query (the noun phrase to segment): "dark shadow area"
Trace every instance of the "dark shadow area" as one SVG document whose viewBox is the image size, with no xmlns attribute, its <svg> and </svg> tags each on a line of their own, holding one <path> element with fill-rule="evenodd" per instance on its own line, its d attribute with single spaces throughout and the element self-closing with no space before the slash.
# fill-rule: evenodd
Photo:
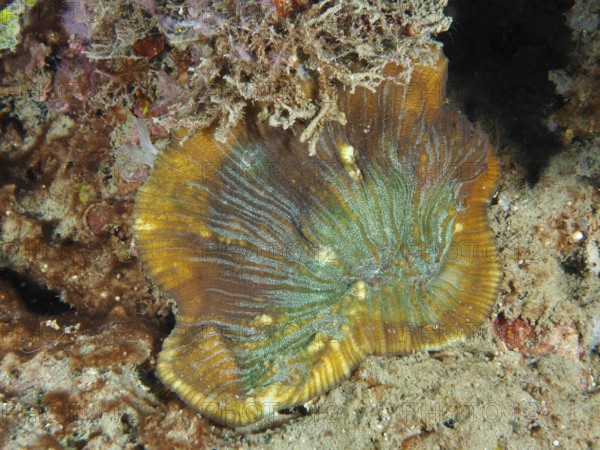
<svg viewBox="0 0 600 450">
<path fill-rule="evenodd" d="M 565 67 L 572 44 L 564 15 L 572 5 L 571 0 L 450 0 L 446 13 L 455 19 L 449 31 L 440 36 L 446 54 L 449 59 L 448 93 L 461 105 L 464 113 L 472 120 L 495 123 L 504 137 L 514 144 L 519 152 L 519 160 L 526 170 L 529 184 L 534 184 L 551 156 L 561 149 L 561 143 L 558 136 L 549 130 L 547 120 L 550 113 L 562 105 L 562 98 L 555 94 L 554 85 L 548 80 L 548 71 Z"/>
<path fill-rule="evenodd" d="M 48 289 L 28 280 L 26 276 L 9 269 L 0 269 L 0 279 L 9 282 L 16 290 L 28 310 L 36 314 L 45 315 L 55 315 L 75 310 L 72 306 L 62 301 L 58 291 Z"/>
</svg>

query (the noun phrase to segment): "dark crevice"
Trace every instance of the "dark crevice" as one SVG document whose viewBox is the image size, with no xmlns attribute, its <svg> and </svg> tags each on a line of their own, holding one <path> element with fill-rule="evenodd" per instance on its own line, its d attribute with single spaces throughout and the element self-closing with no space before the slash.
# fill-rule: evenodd
<svg viewBox="0 0 600 450">
<path fill-rule="evenodd" d="M 519 161 L 526 170 L 529 184 L 534 184 L 551 156 L 561 150 L 561 143 L 557 135 L 548 129 L 548 115 L 562 105 L 562 98 L 555 93 L 554 85 L 548 80 L 548 71 L 567 66 L 568 54 L 573 45 L 564 14 L 573 5 L 571 0 L 492 0 L 481 2 L 470 0 L 450 0 L 446 13 L 454 18 L 450 31 L 440 36 L 449 62 L 448 92 L 470 119 L 494 124 L 519 152 Z"/>
<path fill-rule="evenodd" d="M 43 315 L 56 315 L 75 310 L 72 306 L 62 301 L 59 291 L 48 289 L 30 280 L 24 275 L 9 269 L 0 269 L 0 280 L 5 280 L 15 288 L 27 309 L 33 313 Z"/>
<path fill-rule="evenodd" d="M 587 268 L 585 257 L 582 252 L 574 252 L 566 257 L 561 263 L 561 265 L 565 273 L 569 275 L 573 275 L 580 279 L 584 278 Z"/>
</svg>

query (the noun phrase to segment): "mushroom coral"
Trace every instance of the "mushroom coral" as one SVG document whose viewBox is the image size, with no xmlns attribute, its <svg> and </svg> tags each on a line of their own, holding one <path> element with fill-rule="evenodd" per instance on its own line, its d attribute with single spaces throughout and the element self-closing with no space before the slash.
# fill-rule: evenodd
<svg viewBox="0 0 600 450">
<path fill-rule="evenodd" d="M 496 247 L 487 223 L 486 208 L 498 182 L 499 166 L 486 134 L 444 103 L 447 61 L 441 52 L 434 65 L 415 65 L 410 82 L 401 86 L 390 79 L 405 69 L 391 64 L 385 69 L 390 81 L 383 81 L 375 93 L 360 87 L 352 93 L 340 87 L 338 107 L 346 122 L 325 124 L 312 157 L 299 139 L 301 125 L 283 132 L 258 121 L 250 110 L 244 123 L 230 132 L 225 143 L 214 140 L 211 129 L 203 131 L 159 154 L 150 177 L 138 193 L 134 216 L 134 234 L 142 266 L 159 287 L 175 299 L 178 309 L 176 327 L 165 341 L 158 360 L 158 375 L 171 389 L 206 416 L 230 426 L 249 425 L 281 409 L 302 404 L 343 381 L 369 355 L 399 354 L 440 348 L 468 337 L 484 322 L 496 300 L 501 272 Z"/>
</svg>

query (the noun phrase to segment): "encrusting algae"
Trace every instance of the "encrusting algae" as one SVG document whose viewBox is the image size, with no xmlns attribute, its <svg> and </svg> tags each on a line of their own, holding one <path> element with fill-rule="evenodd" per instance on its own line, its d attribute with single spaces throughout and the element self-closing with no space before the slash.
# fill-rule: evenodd
<svg viewBox="0 0 600 450">
<path fill-rule="evenodd" d="M 353 93 L 340 91 L 338 108 L 345 114 L 346 124 L 330 123 L 324 127 L 313 157 L 299 138 L 301 126 L 284 132 L 257 122 L 251 112 L 246 122 L 231 132 L 226 143 L 217 142 L 206 130 L 160 154 L 136 201 L 134 232 L 141 263 L 151 278 L 176 301 L 179 310 L 176 327 L 164 343 L 158 362 L 159 377 L 189 404 L 208 417 L 233 427 L 251 424 L 284 408 L 302 404 L 345 380 L 368 355 L 398 354 L 437 349 L 466 338 L 482 324 L 497 298 L 500 274 L 497 251 L 487 224 L 486 210 L 499 178 L 498 163 L 486 134 L 444 103 L 447 61 L 441 53 L 435 66 L 416 65 L 409 84 L 402 86 L 386 80 L 375 93 L 361 87 Z M 402 69 L 391 65 L 386 69 L 390 78 Z"/>
</svg>

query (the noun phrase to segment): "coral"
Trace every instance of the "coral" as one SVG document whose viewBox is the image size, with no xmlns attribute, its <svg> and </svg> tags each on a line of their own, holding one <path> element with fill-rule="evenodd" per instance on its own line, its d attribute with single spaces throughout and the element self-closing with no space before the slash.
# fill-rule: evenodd
<svg viewBox="0 0 600 450">
<path fill-rule="evenodd" d="M 50 443 L 60 448 L 76 448 L 84 445 L 89 448 L 105 448 L 112 445 L 124 448 L 134 439 L 150 447 L 161 441 L 177 448 L 200 448 L 207 440 L 205 422 L 185 411 L 178 404 L 162 405 L 140 376 L 141 367 L 148 364 L 157 333 L 155 329 L 122 320 L 117 313 L 112 322 L 98 329 L 93 323 L 82 321 L 69 324 L 58 318 L 39 323 L 22 321 L 3 330 L 3 351 L 8 347 L 15 348 L 15 341 L 28 351 L 21 354 L 14 352 L 5 353 L 0 364 L 0 405 L 4 414 L 17 419 L 3 426 L 0 442 L 4 448 L 51 448 Z M 169 425 L 169 433 L 157 433 L 157 429 L 161 423 Z M 179 438 L 186 430 L 194 431 L 183 439 Z M 25 346 L 33 342 L 34 346 Z"/>
<path fill-rule="evenodd" d="M 411 58 L 427 61 L 431 35 L 446 30 L 450 21 L 441 13 L 445 2 L 396 2 L 354 0 L 350 2 L 322 1 L 310 6 L 310 2 L 236 2 L 188 1 L 181 4 L 115 1 L 73 3 L 63 15 L 63 21 L 74 42 L 82 42 L 88 57 L 94 61 L 150 59 L 163 51 L 165 39 L 172 48 L 167 56 L 151 63 L 155 68 L 143 90 L 156 103 L 152 109 L 155 119 L 169 130 L 184 126 L 191 133 L 216 121 L 220 125 L 216 136 L 221 139 L 242 117 L 242 110 L 251 103 L 262 106 L 261 119 L 285 129 L 297 123 L 311 122 L 311 126 L 306 127 L 301 140 L 311 142 L 309 149 L 314 151 L 319 130 L 329 121 L 338 121 L 335 83 L 351 88 L 362 86 L 372 89 L 383 79 L 382 68 L 391 61 L 403 65 L 408 69 L 397 76 L 409 79 Z M 164 89 L 163 84 L 175 86 Z"/>
<path fill-rule="evenodd" d="M 12 53 L 21 41 L 21 29 L 24 21 L 28 16 L 32 8 L 37 2 L 37 0 L 13 0 L 6 3 L 0 11 L 0 52 L 7 50 Z"/>
<path fill-rule="evenodd" d="M 433 67 L 415 62 L 411 83 L 399 86 L 388 80 L 373 93 L 364 88 L 339 92 L 340 106 L 346 124 L 326 126 L 313 157 L 308 155 L 299 127 L 288 133 L 257 126 L 252 113 L 221 146 L 206 130 L 159 155 L 148 181 L 140 188 L 136 202 L 134 233 L 139 256 L 150 276 L 175 299 L 179 310 L 177 325 L 159 355 L 158 372 L 164 382 L 205 415 L 232 426 L 247 425 L 282 409 L 301 404 L 340 383 L 368 354 L 395 354 L 440 348 L 474 334 L 496 300 L 500 275 L 495 247 L 486 225 L 485 210 L 498 180 L 498 166 L 487 136 L 443 103 L 446 77 L 446 59 L 441 54 Z M 401 68 L 391 65 L 383 74 L 391 76 Z"/>
<path fill-rule="evenodd" d="M 63 34 L 56 2 L 42 2 L 29 18 L 30 25 L 24 32 L 21 50 L 2 59 L 0 69 L 3 85 L 0 114 L 0 258 L 0 266 L 7 269 L 8 278 L 15 279 L 12 274 L 22 274 L 19 282 L 56 293 L 59 300 L 85 316 L 105 317 L 118 302 L 128 314 L 159 314 L 164 317 L 168 313 L 165 302 L 153 297 L 130 249 L 131 235 L 129 220 L 136 183 L 135 176 L 123 177 L 114 165 L 110 134 L 133 114 L 119 102 L 119 92 L 129 91 L 133 74 L 119 75 L 119 65 L 90 61 L 80 48 L 71 44 Z M 133 107 L 136 98 L 131 95 L 125 103 Z"/>
<path fill-rule="evenodd" d="M 136 190 L 148 174 L 137 118 L 144 121 L 151 144 L 161 152 L 170 138 L 168 130 L 212 123 L 226 131 L 247 103 L 265 111 L 258 126 L 288 127 L 289 134 L 312 123 L 316 134 L 320 126 L 335 126 L 337 102 L 332 101 L 349 74 L 365 74 L 381 66 L 369 66 L 370 55 L 383 64 L 390 59 L 430 58 L 427 47 L 436 30 L 447 29 L 450 19 L 441 14 L 445 2 L 345 1 L 337 14 L 328 13 L 338 2 L 278 1 L 38 1 L 32 9 L 20 9 L 18 45 L 0 51 L 0 446 L 4 448 L 541 448 L 551 443 L 564 448 L 593 448 L 599 435 L 600 204 L 594 151 L 599 147 L 594 125 L 597 3 L 587 0 L 454 0 L 443 11 L 454 18 L 450 32 L 437 35 L 449 59 L 449 101 L 473 120 L 479 120 L 496 143 L 503 174 L 497 195 L 487 213 L 499 244 L 503 275 L 498 305 L 491 311 L 490 326 L 483 326 L 462 345 L 402 357 L 367 358 L 344 384 L 296 408 L 279 411 L 280 425 L 244 435 L 205 419 L 154 376 L 162 341 L 174 327 L 170 302 L 141 273 L 132 239 L 132 207 Z M 521 318 L 533 331 L 519 346 L 508 345 L 492 328 L 501 316 L 508 325 Z M 555 95 L 547 70 L 563 70 L 555 77 L 562 96 Z M 0 11 L 22 2 L 1 0 Z M 324 322 L 323 333 L 335 330 L 334 323 Z M 375 75 L 366 81 L 374 87 L 380 82 Z M 266 101 L 252 104 L 254 92 Z M 0 23 L 0 34 L 12 29 Z"/>
</svg>

